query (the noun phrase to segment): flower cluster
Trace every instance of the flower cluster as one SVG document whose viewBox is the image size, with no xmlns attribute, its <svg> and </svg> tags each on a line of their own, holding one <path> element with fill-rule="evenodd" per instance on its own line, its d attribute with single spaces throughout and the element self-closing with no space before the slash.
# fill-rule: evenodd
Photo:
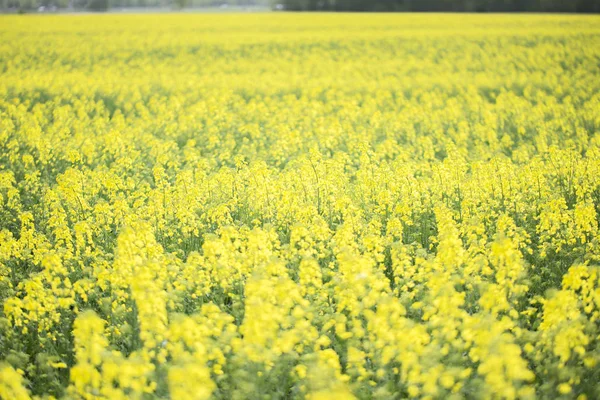
<svg viewBox="0 0 600 400">
<path fill-rule="evenodd" d="M 0 17 L 0 399 L 59 398 L 88 399 L 256 399 L 535 398 L 600 399 L 600 125 L 600 18 L 592 16 L 540 15 L 218 15 L 113 16 L 100 16 Z"/>
</svg>

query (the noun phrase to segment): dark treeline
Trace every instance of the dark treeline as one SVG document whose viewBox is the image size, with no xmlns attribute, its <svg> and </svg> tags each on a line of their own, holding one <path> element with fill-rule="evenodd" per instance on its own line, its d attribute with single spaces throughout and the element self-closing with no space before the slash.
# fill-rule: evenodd
<svg viewBox="0 0 600 400">
<path fill-rule="evenodd" d="M 25 11 L 38 9 L 42 10 L 93 10 L 97 11 L 108 10 L 112 8 L 195 8 L 213 8 L 260 7 L 286 11 L 349 11 L 384 12 L 388 11 L 407 12 L 560 12 L 600 13 L 600 0 L 0 0 L 0 11 L 20 10 Z"/>
<path fill-rule="evenodd" d="M 402 11 L 461 12 L 571 12 L 594 13 L 600 12 L 600 0 L 279 0 L 285 10 L 304 11 Z"/>
</svg>

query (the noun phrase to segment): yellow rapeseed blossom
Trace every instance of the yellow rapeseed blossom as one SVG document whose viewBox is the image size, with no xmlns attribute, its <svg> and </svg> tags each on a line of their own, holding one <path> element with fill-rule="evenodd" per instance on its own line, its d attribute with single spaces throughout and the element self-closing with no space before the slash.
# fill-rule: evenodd
<svg viewBox="0 0 600 400">
<path fill-rule="evenodd" d="M 13 369 L 10 365 L 2 364 L 0 366 L 0 397 L 7 399 L 22 400 L 32 399 L 23 384 L 23 371 Z"/>
<path fill-rule="evenodd" d="M 600 18 L 589 15 L 314 14 L 268 13 L 206 15 L 194 13 L 159 15 L 0 16 L 0 374 L 0 398 L 137 399 L 157 398 L 200 399 L 293 398 L 303 399 L 480 398 L 599 398 L 600 342 Z"/>
</svg>

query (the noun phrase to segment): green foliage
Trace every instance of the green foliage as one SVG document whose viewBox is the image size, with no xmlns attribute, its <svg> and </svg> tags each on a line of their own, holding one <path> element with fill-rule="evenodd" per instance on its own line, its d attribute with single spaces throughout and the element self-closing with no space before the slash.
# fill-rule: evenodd
<svg viewBox="0 0 600 400">
<path fill-rule="evenodd" d="M 600 0 L 594 0 L 473 0 L 283 0 L 276 2 L 284 5 L 286 10 L 307 11 L 312 10 L 335 11 L 431 11 L 478 12 L 538 11 L 547 12 L 600 12 Z"/>
<path fill-rule="evenodd" d="M 182 9 L 190 5 L 191 0 L 174 0 L 174 2 L 175 6 L 179 9 Z"/>
<path fill-rule="evenodd" d="M 110 7 L 110 0 L 90 0 L 86 7 L 88 9 L 92 11 L 107 11 Z"/>
</svg>

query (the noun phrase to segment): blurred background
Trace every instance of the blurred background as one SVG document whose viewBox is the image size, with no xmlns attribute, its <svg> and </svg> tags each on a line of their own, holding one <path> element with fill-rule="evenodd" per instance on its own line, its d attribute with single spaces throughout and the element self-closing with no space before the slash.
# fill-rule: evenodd
<svg viewBox="0 0 600 400">
<path fill-rule="evenodd" d="M 97 11 L 130 12 L 148 12 L 180 10 L 207 12 L 267 11 L 325 11 L 414 12 L 545 12 L 600 13 L 600 0 L 0 0 L 1 11 L 9 13 L 19 13 L 36 12 L 41 13 L 64 12 Z"/>
</svg>

